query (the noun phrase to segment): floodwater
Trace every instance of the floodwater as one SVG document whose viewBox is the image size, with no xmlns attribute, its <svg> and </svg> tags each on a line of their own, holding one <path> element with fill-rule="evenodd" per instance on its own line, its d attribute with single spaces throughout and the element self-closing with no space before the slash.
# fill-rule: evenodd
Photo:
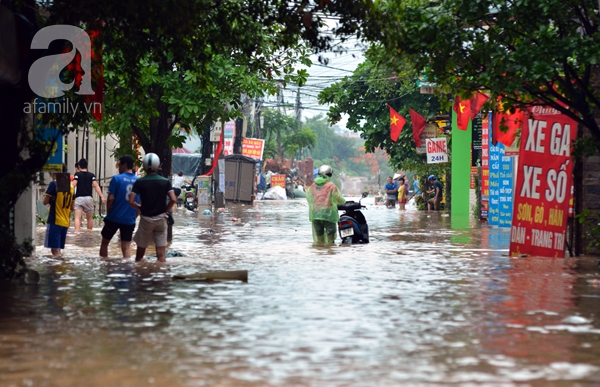
<svg viewBox="0 0 600 387">
<path fill-rule="evenodd" d="M 313 246 L 306 201 L 257 201 L 253 206 L 231 205 L 213 215 L 197 217 L 181 209 L 177 212 L 173 243 L 169 248 L 185 254 L 159 266 L 152 257 L 139 264 L 120 258 L 119 242 L 114 237 L 108 261 L 97 257 L 101 227 L 75 234 L 70 228 L 64 260 L 52 260 L 43 246 L 43 228 L 39 228 L 37 256 L 27 262 L 42 275 L 40 284 L 11 283 L 0 288 L 0 386 L 366 386 L 437 386 L 441 385 L 538 386 L 588 386 L 600 384 L 600 277 L 597 258 L 549 259 L 545 258 L 508 258 L 509 231 L 473 224 L 469 230 L 452 230 L 448 214 L 390 210 L 366 199 L 365 215 L 370 226 L 371 244 L 347 245 Z M 248 270 L 249 282 L 200 282 L 172 280 L 172 276 L 213 270 Z"/>
</svg>

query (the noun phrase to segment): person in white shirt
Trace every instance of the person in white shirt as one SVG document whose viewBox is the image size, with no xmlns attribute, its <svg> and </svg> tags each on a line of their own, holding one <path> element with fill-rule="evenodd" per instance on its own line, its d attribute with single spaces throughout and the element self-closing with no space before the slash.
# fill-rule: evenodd
<svg viewBox="0 0 600 387">
<path fill-rule="evenodd" d="M 179 197 L 181 193 L 181 188 L 184 183 L 191 184 L 191 182 L 184 177 L 182 171 L 178 171 L 177 175 L 173 176 L 173 181 L 172 185 L 176 197 Z"/>
</svg>

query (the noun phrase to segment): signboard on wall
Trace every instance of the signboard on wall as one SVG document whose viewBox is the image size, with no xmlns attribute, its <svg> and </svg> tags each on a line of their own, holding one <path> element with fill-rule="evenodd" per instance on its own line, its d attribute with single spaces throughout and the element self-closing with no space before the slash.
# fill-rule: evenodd
<svg viewBox="0 0 600 387">
<path fill-rule="evenodd" d="M 421 145 L 420 147 L 416 148 L 417 153 L 421 154 L 425 154 L 427 153 L 426 146 L 426 140 L 429 139 L 433 139 L 437 137 L 438 127 L 436 124 L 432 123 L 427 123 L 420 135 Z"/>
<path fill-rule="evenodd" d="M 481 166 L 482 151 L 482 147 L 483 133 L 482 135 L 483 128 L 482 115 L 478 114 L 472 121 L 472 151 L 472 159 L 471 166 Z"/>
<path fill-rule="evenodd" d="M 258 160 L 262 160 L 264 145 L 264 139 L 244 138 L 242 141 L 242 155 L 253 158 Z"/>
<path fill-rule="evenodd" d="M 488 218 L 489 183 L 489 135 L 489 126 L 491 114 L 486 114 L 482 120 L 482 136 L 481 159 L 481 218 Z"/>
<path fill-rule="evenodd" d="M 443 163 L 448 162 L 448 159 L 446 143 L 446 138 L 442 137 L 440 138 L 426 139 L 427 159 L 427 164 L 436 163 Z"/>
<path fill-rule="evenodd" d="M 223 129 L 224 132 L 223 135 L 224 140 L 223 153 L 225 156 L 232 155 L 233 153 L 234 139 L 236 130 L 235 119 L 224 124 Z"/>
<path fill-rule="evenodd" d="M 498 226 L 507 228 L 511 226 L 513 209 L 513 194 L 514 178 L 513 157 L 506 155 L 505 150 L 501 149 L 500 166 L 498 175 L 499 199 L 499 221 Z"/>
<path fill-rule="evenodd" d="M 35 130 L 40 139 L 47 144 L 52 146 L 49 156 L 43 168 L 44 171 L 53 172 L 62 172 L 63 166 L 63 157 L 64 153 L 63 140 L 63 135 L 60 129 L 51 127 L 43 124 L 43 113 L 39 112 L 56 113 L 56 104 L 40 98 L 36 99 L 35 111 L 38 112 L 35 116 L 34 121 Z"/>
<path fill-rule="evenodd" d="M 494 226 L 499 226 L 500 199 L 500 170 L 501 152 L 500 148 L 504 148 L 503 144 L 499 143 L 495 146 L 489 143 L 489 191 L 488 224 Z"/>
<path fill-rule="evenodd" d="M 271 187 L 278 186 L 283 187 L 281 188 L 286 188 L 286 180 L 285 182 L 286 175 L 282 174 L 274 174 L 272 175 L 271 176 Z"/>
<path fill-rule="evenodd" d="M 536 106 L 528 111 L 528 116 L 524 122 L 521 140 L 515 197 L 514 218 L 510 240 L 510 256 L 524 254 L 549 257 L 564 257 L 567 220 L 569 209 L 570 192 L 572 184 L 572 166 L 571 152 L 572 140 L 576 138 L 577 125 L 575 121 L 552 108 Z"/>
</svg>

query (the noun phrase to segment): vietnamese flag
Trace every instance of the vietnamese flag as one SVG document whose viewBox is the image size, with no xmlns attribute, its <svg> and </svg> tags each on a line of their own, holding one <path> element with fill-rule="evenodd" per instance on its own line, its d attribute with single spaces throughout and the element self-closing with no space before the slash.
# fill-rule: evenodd
<svg viewBox="0 0 600 387">
<path fill-rule="evenodd" d="M 421 146 L 421 141 L 420 137 L 423 130 L 426 124 L 426 119 L 421 115 L 415 111 L 413 109 L 409 108 L 412 123 L 413 135 L 413 139 L 415 142 L 417 148 Z"/>
<path fill-rule="evenodd" d="M 407 120 L 400 115 L 389 105 L 390 113 L 390 122 L 391 128 L 390 135 L 391 139 L 395 142 L 398 138 L 406 121 Z"/>
<path fill-rule="evenodd" d="M 456 96 L 454 101 L 453 110 L 456 115 L 457 128 L 464 131 L 468 129 L 469 120 L 471 119 L 471 100 L 462 100 L 461 96 Z"/>
<path fill-rule="evenodd" d="M 495 146 L 499 142 L 510 148 L 513 143 L 517 132 L 522 126 L 525 115 L 523 110 L 517 109 L 513 112 L 504 109 L 504 105 L 501 101 L 501 96 L 498 99 L 498 112 L 494 114 L 492 124 L 492 144 Z"/>
<path fill-rule="evenodd" d="M 472 121 L 477 115 L 483 106 L 485 102 L 489 99 L 489 97 L 483 93 L 479 91 L 478 91 L 475 96 L 472 97 L 470 101 L 471 103 L 471 113 L 470 111 L 471 116 L 470 117 Z"/>
</svg>

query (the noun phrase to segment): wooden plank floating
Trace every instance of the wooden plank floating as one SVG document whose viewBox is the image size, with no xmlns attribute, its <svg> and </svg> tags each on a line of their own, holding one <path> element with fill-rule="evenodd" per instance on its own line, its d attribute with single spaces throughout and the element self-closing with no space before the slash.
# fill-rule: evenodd
<svg viewBox="0 0 600 387">
<path fill-rule="evenodd" d="M 239 270 L 237 271 L 217 271 L 184 275 L 174 275 L 171 279 L 178 280 L 189 280 L 210 281 L 233 280 L 237 280 L 245 282 L 248 282 L 248 270 Z"/>
</svg>

